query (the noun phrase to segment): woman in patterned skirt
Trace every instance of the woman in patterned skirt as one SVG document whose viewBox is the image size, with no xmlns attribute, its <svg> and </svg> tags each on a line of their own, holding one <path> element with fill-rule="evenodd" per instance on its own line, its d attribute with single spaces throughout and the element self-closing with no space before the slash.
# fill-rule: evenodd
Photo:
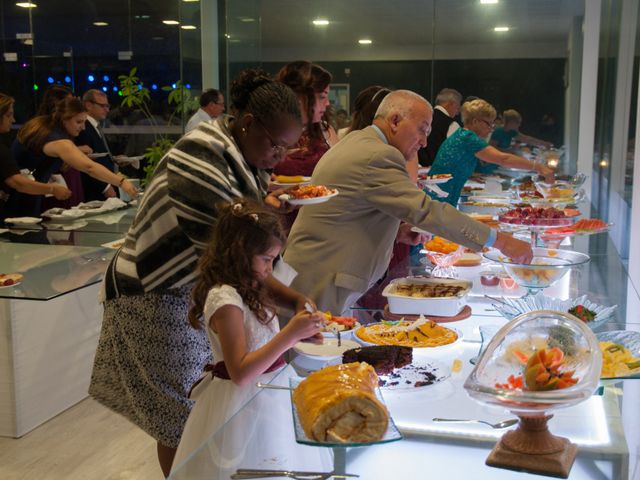
<svg viewBox="0 0 640 480">
<path fill-rule="evenodd" d="M 267 195 L 269 175 L 265 170 L 272 168 L 283 158 L 286 150 L 297 142 L 302 130 L 301 117 L 296 97 L 289 87 L 273 80 L 261 71 L 250 70 L 242 73 L 232 86 L 231 96 L 237 117 L 222 116 L 211 123 L 203 123 L 180 139 L 160 162 L 149 184 L 123 246 L 114 257 L 107 270 L 104 283 L 104 319 L 89 392 L 96 400 L 132 421 L 158 441 L 158 457 L 163 471 L 167 476 L 192 404 L 188 397 L 189 389 L 212 358 L 204 331 L 192 329 L 187 320 L 191 289 L 197 276 L 197 262 L 206 246 L 211 228 L 216 219 L 216 203 L 248 196 L 279 209 L 280 203 L 275 194 Z M 271 277 L 272 287 L 286 298 L 290 290 Z"/>
</svg>

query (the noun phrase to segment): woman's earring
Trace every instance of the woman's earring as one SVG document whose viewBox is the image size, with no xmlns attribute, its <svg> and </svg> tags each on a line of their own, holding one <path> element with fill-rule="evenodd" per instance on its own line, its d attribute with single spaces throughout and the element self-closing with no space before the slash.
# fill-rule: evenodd
<svg viewBox="0 0 640 480">
<path fill-rule="evenodd" d="M 242 130 L 243 135 L 246 136 L 246 128 L 242 127 L 241 132 Z"/>
</svg>

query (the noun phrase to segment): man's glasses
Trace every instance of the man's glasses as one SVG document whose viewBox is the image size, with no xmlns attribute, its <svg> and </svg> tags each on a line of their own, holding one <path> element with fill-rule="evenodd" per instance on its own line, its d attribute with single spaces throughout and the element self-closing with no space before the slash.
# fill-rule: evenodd
<svg viewBox="0 0 640 480">
<path fill-rule="evenodd" d="M 478 118 L 478 120 L 484 123 L 491 129 L 495 129 L 495 124 L 494 122 L 490 122 L 484 119 Z"/>
<path fill-rule="evenodd" d="M 264 131 L 270 141 L 272 145 L 271 147 L 274 153 L 281 155 L 285 154 L 290 147 L 277 144 L 268 130 L 262 122 L 258 117 L 254 117 L 256 121 L 261 127 Z"/>
<path fill-rule="evenodd" d="M 110 109 L 110 104 L 106 103 L 102 103 L 91 100 L 90 102 L 105 109 Z"/>
</svg>

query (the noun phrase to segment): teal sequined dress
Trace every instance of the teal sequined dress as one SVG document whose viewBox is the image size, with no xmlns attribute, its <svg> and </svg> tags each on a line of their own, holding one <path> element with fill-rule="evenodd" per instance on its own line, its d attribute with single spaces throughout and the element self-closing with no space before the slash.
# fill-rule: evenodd
<svg viewBox="0 0 640 480">
<path fill-rule="evenodd" d="M 475 154 L 489 145 L 486 141 L 470 130 L 460 128 L 444 141 L 439 150 L 428 175 L 443 174 L 451 174 L 453 178 L 446 183 L 438 185 L 441 189 L 450 195 L 442 199 L 430 191 L 425 190 L 432 198 L 449 203 L 456 208 L 463 186 L 474 172 L 478 159 Z"/>
</svg>

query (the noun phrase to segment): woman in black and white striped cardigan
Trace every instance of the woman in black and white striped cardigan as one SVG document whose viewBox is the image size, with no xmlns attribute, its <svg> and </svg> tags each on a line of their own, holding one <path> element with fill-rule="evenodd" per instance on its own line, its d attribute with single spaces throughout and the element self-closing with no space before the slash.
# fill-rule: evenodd
<svg viewBox="0 0 640 480">
<path fill-rule="evenodd" d="M 198 274 L 196 267 L 216 218 L 216 203 L 249 196 L 278 208 L 281 204 L 274 194 L 267 195 L 269 175 L 267 171 L 281 160 L 289 146 L 295 144 L 302 130 L 300 113 L 296 96 L 289 88 L 258 71 L 248 69 L 232 84 L 231 95 L 236 117 L 223 116 L 210 123 L 203 123 L 180 139 L 160 162 L 147 188 L 134 221 L 126 236 L 125 242 L 108 267 L 104 283 L 104 320 L 90 387 L 90 394 L 104 405 L 123 415 L 158 440 L 158 455 L 163 472 L 167 475 L 192 403 L 186 396 L 211 356 L 205 330 L 192 329 L 187 320 L 191 289 Z M 303 308 L 304 302 L 274 278 L 271 283 L 274 295 L 288 301 L 297 310 Z"/>
</svg>

